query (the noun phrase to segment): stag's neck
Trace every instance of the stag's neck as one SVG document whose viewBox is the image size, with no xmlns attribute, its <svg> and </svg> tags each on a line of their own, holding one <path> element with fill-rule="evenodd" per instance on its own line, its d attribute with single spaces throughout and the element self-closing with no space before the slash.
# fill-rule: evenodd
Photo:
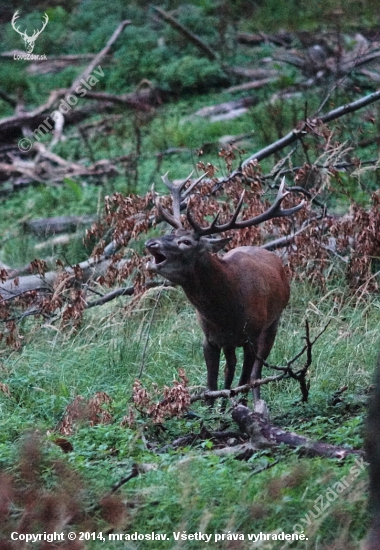
<svg viewBox="0 0 380 550">
<path fill-rule="evenodd" d="M 201 315 L 210 321 L 221 322 L 221 317 L 226 315 L 226 304 L 228 304 L 228 317 L 233 316 L 233 309 L 236 305 L 235 295 L 236 291 L 228 275 L 230 268 L 220 259 L 216 256 L 206 253 L 195 262 L 191 274 L 182 286 L 185 293 L 189 300 L 196 308 Z"/>
</svg>

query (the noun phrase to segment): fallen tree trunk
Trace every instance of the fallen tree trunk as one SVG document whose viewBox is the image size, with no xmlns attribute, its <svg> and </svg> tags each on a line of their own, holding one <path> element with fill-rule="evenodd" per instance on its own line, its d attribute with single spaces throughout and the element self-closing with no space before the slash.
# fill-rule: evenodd
<svg viewBox="0 0 380 550">
<path fill-rule="evenodd" d="M 95 222 L 97 218 L 96 216 L 88 215 L 77 216 L 73 215 L 67 215 L 65 216 L 61 216 L 46 218 L 40 218 L 35 220 L 31 220 L 24 223 L 23 226 L 24 231 L 29 232 L 41 237 L 52 235 L 56 235 L 57 233 L 74 232 L 81 226 L 89 225 Z"/>
<path fill-rule="evenodd" d="M 42 275 L 27 275 L 8 280 L 0 285 L 0 297 L 6 300 L 13 299 L 25 293 L 33 290 L 46 292 L 47 291 L 54 291 L 54 286 L 61 272 L 59 271 L 49 271 Z M 93 260 L 88 260 L 79 264 L 82 274 L 80 278 L 77 277 L 73 268 L 69 267 L 64 269 L 64 272 L 72 276 L 73 282 L 73 286 L 84 284 L 102 275 L 104 275 L 111 261 L 110 259 L 103 259 L 97 263 Z"/>
</svg>

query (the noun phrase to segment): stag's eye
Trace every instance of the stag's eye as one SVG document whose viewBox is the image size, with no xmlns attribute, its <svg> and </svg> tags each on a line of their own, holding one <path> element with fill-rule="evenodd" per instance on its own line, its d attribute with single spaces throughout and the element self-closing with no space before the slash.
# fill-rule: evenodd
<svg viewBox="0 0 380 550">
<path fill-rule="evenodd" d="M 190 240 L 186 239 L 183 240 L 182 241 L 181 239 L 180 244 L 184 244 L 186 246 L 191 246 L 192 242 Z"/>
</svg>

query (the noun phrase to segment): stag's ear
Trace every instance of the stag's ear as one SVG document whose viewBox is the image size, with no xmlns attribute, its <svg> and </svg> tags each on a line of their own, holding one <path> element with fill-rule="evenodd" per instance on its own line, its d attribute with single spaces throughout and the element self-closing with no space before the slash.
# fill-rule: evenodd
<svg viewBox="0 0 380 550">
<path fill-rule="evenodd" d="M 232 237 L 231 237 L 216 239 L 202 237 L 201 239 L 204 244 L 205 244 L 207 249 L 211 252 L 215 253 L 219 251 L 225 247 L 232 239 Z"/>
</svg>

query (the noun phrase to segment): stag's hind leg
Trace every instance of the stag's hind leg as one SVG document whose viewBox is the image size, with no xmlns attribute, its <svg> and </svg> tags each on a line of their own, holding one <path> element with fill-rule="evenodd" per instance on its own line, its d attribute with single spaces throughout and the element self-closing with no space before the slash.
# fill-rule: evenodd
<svg viewBox="0 0 380 550">
<path fill-rule="evenodd" d="M 278 318 L 272 325 L 265 330 L 261 332 L 258 340 L 256 356 L 254 361 L 252 370 L 251 375 L 252 382 L 261 378 L 261 373 L 263 364 L 263 360 L 266 360 L 273 346 L 275 339 L 279 322 Z M 260 386 L 258 386 L 253 389 L 253 396 L 255 401 L 260 400 Z"/>
<path fill-rule="evenodd" d="M 226 362 L 224 374 L 225 374 L 225 382 L 224 389 L 230 389 L 232 384 L 235 372 L 236 364 L 237 360 L 236 357 L 235 348 L 222 348 L 225 356 Z"/>
<path fill-rule="evenodd" d="M 218 389 L 217 383 L 218 377 L 221 348 L 211 343 L 207 340 L 205 340 L 203 346 L 204 355 L 207 368 L 207 387 L 211 392 Z M 212 406 L 215 400 L 210 398 L 211 399 L 207 399 L 207 403 Z"/>
<path fill-rule="evenodd" d="M 250 380 L 253 367 L 256 356 L 254 349 L 254 342 L 248 342 L 243 346 L 244 358 L 243 362 L 242 373 L 239 382 L 239 386 L 247 384 Z"/>
</svg>

